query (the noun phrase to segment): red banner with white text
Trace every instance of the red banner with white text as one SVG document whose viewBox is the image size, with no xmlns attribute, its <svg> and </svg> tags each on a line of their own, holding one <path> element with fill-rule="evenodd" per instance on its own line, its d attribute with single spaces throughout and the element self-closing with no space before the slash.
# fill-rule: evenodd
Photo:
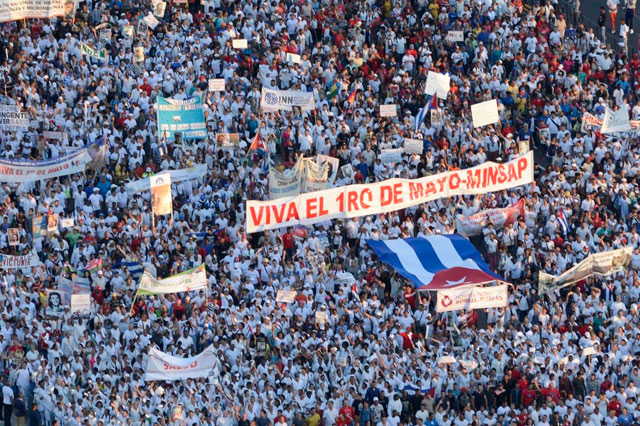
<svg viewBox="0 0 640 426">
<path fill-rule="evenodd" d="M 267 201 L 258 201 L 248 200 L 246 207 L 246 232 L 251 233 L 288 226 L 313 224 L 333 219 L 343 219 L 390 212 L 418 205 L 433 200 L 459 195 L 481 194 L 508 189 L 533 182 L 534 176 L 534 162 L 533 151 L 529 152 L 506 163 L 487 162 L 469 169 L 455 170 L 417 179 L 391 179 L 376 183 L 352 185 L 318 191 Z"/>
</svg>

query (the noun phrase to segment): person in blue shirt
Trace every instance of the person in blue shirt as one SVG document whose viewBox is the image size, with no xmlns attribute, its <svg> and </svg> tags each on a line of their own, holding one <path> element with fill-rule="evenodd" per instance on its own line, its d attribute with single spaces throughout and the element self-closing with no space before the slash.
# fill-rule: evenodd
<svg viewBox="0 0 640 426">
<path fill-rule="evenodd" d="M 627 408 L 625 406 L 622 410 L 622 412 L 618 418 L 618 425 L 623 426 L 629 426 L 637 423 L 634 423 L 634 417 L 629 413 Z"/>
</svg>

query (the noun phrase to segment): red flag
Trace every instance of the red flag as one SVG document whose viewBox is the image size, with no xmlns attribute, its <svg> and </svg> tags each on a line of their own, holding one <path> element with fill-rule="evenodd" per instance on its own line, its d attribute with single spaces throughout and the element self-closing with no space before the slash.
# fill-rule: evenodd
<svg viewBox="0 0 640 426">
<path fill-rule="evenodd" d="M 347 101 L 349 104 L 353 104 L 354 103 L 356 98 L 357 90 L 353 90 L 353 92 L 348 96 Z"/>
<path fill-rule="evenodd" d="M 249 148 L 250 151 L 255 150 L 266 150 L 266 148 L 260 136 L 260 135 L 259 131 L 257 131 L 255 136 L 253 139 Z"/>
<path fill-rule="evenodd" d="M 85 269 L 90 271 L 98 268 L 102 265 L 102 260 L 101 258 L 97 258 L 92 260 L 87 264 Z"/>
</svg>

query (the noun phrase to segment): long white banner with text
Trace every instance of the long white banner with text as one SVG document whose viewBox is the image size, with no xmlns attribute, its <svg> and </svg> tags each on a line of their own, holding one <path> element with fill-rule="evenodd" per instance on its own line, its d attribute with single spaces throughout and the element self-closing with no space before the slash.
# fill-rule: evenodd
<svg viewBox="0 0 640 426">
<path fill-rule="evenodd" d="M 328 220 L 357 217 L 394 211 L 418 205 L 433 200 L 459 195 L 481 194 L 508 189 L 533 182 L 534 178 L 534 153 L 530 151 L 522 156 L 505 163 L 487 162 L 472 168 L 461 170 L 454 170 L 417 179 L 391 179 L 376 183 L 351 185 L 318 191 L 267 201 L 248 200 L 246 207 L 246 232 L 251 233 L 301 224 L 308 225 Z"/>
</svg>

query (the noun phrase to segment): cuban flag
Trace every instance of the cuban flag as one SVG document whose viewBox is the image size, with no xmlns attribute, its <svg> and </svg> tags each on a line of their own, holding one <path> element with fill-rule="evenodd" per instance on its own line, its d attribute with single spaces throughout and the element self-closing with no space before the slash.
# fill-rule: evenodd
<svg viewBox="0 0 640 426">
<path fill-rule="evenodd" d="M 556 216 L 564 236 L 566 237 L 572 230 L 571 226 L 567 220 L 562 209 L 558 209 Z"/>
<path fill-rule="evenodd" d="M 437 290 L 504 280 L 489 269 L 478 250 L 465 238 L 457 234 L 430 236 L 426 238 L 416 238 L 385 240 L 367 240 L 367 244 L 372 248 L 381 261 L 392 267 L 401 275 L 412 282 L 418 290 Z"/>
<path fill-rule="evenodd" d="M 415 129 L 413 129 L 417 132 L 424 121 L 427 115 L 431 109 L 437 109 L 437 96 L 427 95 L 427 100 L 424 107 L 420 109 L 415 119 L 415 124 L 414 122 Z"/>
</svg>

